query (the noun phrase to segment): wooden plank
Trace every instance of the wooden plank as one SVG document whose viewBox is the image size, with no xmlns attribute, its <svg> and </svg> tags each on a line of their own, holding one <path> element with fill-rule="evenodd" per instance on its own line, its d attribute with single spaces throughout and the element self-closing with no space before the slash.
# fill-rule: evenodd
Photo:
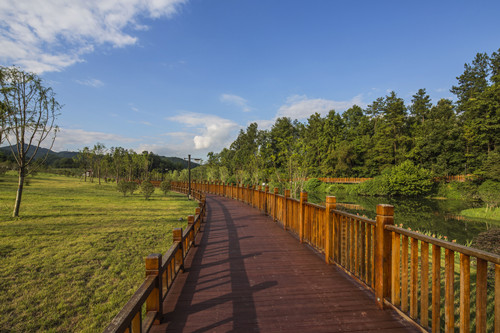
<svg viewBox="0 0 500 333">
<path fill-rule="evenodd" d="M 460 333 L 466 333 L 470 332 L 470 257 L 466 255 L 461 253 L 460 256 Z"/>
<path fill-rule="evenodd" d="M 445 305 L 445 332 L 448 333 L 454 332 L 454 251 L 449 249 L 445 249 Z"/>
<path fill-rule="evenodd" d="M 401 277 L 402 281 L 401 288 L 401 309 L 404 313 L 408 311 L 408 277 L 408 237 L 403 235 L 402 238 L 402 255 L 401 259 L 402 263 L 402 270 Z"/>
<path fill-rule="evenodd" d="M 410 271 L 411 269 L 410 290 L 410 317 L 416 320 L 418 317 L 418 269 L 419 271 L 418 262 L 418 240 L 411 237 L 411 264 Z"/>
<path fill-rule="evenodd" d="M 487 302 L 487 261 L 478 258 L 477 261 L 476 291 L 476 332 L 486 332 L 486 328 L 487 318 L 486 314 L 487 312 L 486 308 Z"/>
<path fill-rule="evenodd" d="M 437 245 L 433 244 L 432 249 L 432 323 L 431 328 L 433 333 L 436 333 L 440 331 L 440 307 L 441 299 L 440 295 L 441 275 L 440 271 L 441 263 L 441 248 Z"/>
<path fill-rule="evenodd" d="M 429 244 L 425 242 L 421 242 L 421 284 L 420 288 L 421 292 L 420 300 L 421 308 L 420 324 L 425 328 L 428 328 L 428 324 L 429 322 L 428 318 L 429 292 Z"/>
<path fill-rule="evenodd" d="M 396 306 L 400 306 L 401 302 L 401 290 L 400 267 L 400 250 L 401 246 L 400 241 L 400 236 L 398 233 L 392 232 L 392 243 L 393 241 L 392 250 L 392 262 L 391 266 L 392 270 L 391 297 L 391 302 Z"/>
</svg>

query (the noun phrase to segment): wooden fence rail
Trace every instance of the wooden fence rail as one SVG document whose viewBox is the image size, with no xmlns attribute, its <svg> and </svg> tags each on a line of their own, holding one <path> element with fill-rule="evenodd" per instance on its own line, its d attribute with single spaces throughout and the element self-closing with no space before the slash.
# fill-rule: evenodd
<svg viewBox="0 0 500 333">
<path fill-rule="evenodd" d="M 163 256 L 160 254 L 152 254 L 145 258 L 145 263 L 146 277 L 143 283 L 109 325 L 104 331 L 105 333 L 118 332 L 136 333 L 149 331 L 153 324 L 158 324 L 163 314 L 162 305 L 179 271 L 183 270 L 184 259 L 187 255 L 190 248 L 194 245 L 196 236 L 204 220 L 206 206 L 205 195 L 200 191 L 195 190 L 191 193 L 199 202 L 199 206 L 196 210 L 195 215 L 188 216 L 188 225 L 186 229 L 178 228 L 173 230 L 173 244 Z M 187 188 L 174 188 L 174 190 L 183 193 L 187 193 Z"/>
<path fill-rule="evenodd" d="M 394 225 L 394 207 L 390 205 L 378 205 L 376 220 L 369 219 L 337 210 L 335 197 L 326 197 L 326 207 L 307 203 L 307 193 L 301 193 L 300 200 L 292 199 L 288 190 L 281 196 L 275 188 L 271 193 L 268 187 L 232 185 L 211 182 L 193 183 L 191 187 L 200 191 L 228 197 L 247 203 L 267 214 L 300 239 L 325 255 L 325 262 L 335 264 L 373 291 L 380 308 L 390 307 L 425 331 L 438 332 L 471 331 L 500 333 L 500 256 L 435 238 Z M 186 189 L 187 183 L 173 182 L 173 188 Z"/>
</svg>

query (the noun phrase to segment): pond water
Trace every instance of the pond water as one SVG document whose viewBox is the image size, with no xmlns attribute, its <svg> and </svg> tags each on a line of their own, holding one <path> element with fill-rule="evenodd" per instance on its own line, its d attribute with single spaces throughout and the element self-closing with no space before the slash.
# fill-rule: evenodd
<svg viewBox="0 0 500 333">
<path fill-rule="evenodd" d="M 500 227 L 500 222 L 476 218 L 472 218 L 460 215 L 461 210 L 470 208 L 481 207 L 480 203 L 457 200 L 450 200 L 406 198 L 376 197 L 366 197 L 341 193 L 335 194 L 338 203 L 342 203 L 347 205 L 338 205 L 337 208 L 355 214 L 364 215 L 369 218 L 375 219 L 377 204 L 390 204 L 394 206 L 394 214 L 395 224 L 402 224 L 404 228 L 408 228 L 437 235 L 446 236 L 448 240 L 455 240 L 459 243 L 464 245 L 473 240 L 476 235 L 493 227 Z M 326 193 L 308 193 L 308 200 L 310 202 L 325 205 Z"/>
</svg>

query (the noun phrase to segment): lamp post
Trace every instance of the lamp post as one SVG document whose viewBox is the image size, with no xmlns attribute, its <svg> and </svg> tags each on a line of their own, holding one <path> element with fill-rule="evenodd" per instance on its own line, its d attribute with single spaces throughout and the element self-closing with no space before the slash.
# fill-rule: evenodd
<svg viewBox="0 0 500 333">
<path fill-rule="evenodd" d="M 191 199 L 191 154 L 188 154 L 188 159 L 187 157 L 188 165 L 188 199 Z M 194 158 L 194 160 L 198 162 L 202 161 L 202 159 L 198 158 Z M 186 160 L 185 157 L 184 159 Z"/>
<path fill-rule="evenodd" d="M 191 199 L 191 156 L 189 153 L 188 158 L 188 199 Z"/>
</svg>

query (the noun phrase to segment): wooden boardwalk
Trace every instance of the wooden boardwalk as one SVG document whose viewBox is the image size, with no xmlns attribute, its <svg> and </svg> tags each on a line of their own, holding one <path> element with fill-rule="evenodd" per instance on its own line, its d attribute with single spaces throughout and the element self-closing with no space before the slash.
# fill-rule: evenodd
<svg viewBox="0 0 500 333">
<path fill-rule="evenodd" d="M 185 262 L 185 272 L 178 276 L 164 303 L 162 324 L 153 326 L 152 332 L 363 332 L 369 331 L 390 332 L 417 332 L 415 328 L 390 310 L 379 310 L 372 294 L 355 282 L 334 265 L 326 265 L 323 258 L 285 231 L 269 217 L 248 205 L 226 198 L 207 195 L 207 220 L 197 240 L 198 246 L 191 250 Z"/>
</svg>

